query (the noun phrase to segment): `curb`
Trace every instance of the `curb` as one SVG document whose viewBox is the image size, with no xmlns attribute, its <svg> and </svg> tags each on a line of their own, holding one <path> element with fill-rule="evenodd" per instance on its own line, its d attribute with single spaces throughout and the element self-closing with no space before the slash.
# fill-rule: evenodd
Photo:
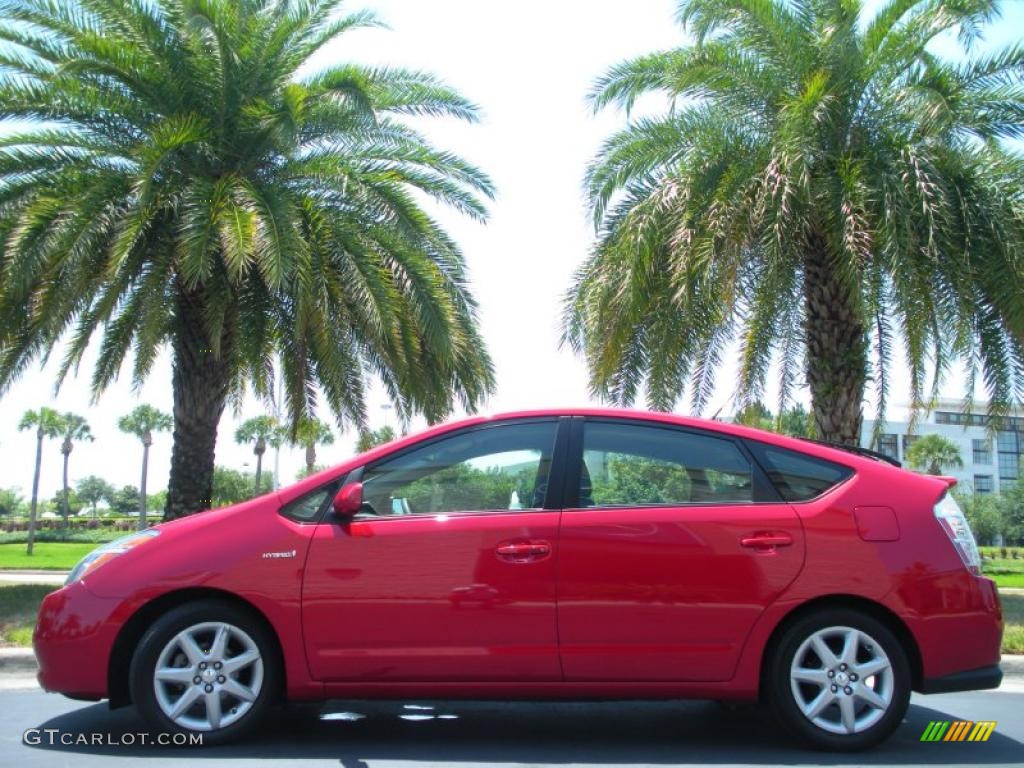
<svg viewBox="0 0 1024 768">
<path fill-rule="evenodd" d="M 11 585 L 49 585 L 55 588 L 63 584 L 67 577 L 67 572 L 55 571 L 0 570 L 0 585 L 6 586 Z"/>
<path fill-rule="evenodd" d="M 0 675 L 15 675 L 19 676 L 29 674 L 34 675 L 38 668 L 32 648 L 0 648 Z"/>
<path fill-rule="evenodd" d="M 35 674 L 38 669 L 32 648 L 0 648 L 0 676 Z M 1004 675 L 1004 681 L 1024 682 L 1024 655 L 1002 655 L 1000 665 Z"/>
<path fill-rule="evenodd" d="M 1013 654 L 1015 655 L 1003 655 L 999 663 L 1004 675 L 1004 680 L 1009 680 L 1024 681 L 1024 655 Z"/>
</svg>

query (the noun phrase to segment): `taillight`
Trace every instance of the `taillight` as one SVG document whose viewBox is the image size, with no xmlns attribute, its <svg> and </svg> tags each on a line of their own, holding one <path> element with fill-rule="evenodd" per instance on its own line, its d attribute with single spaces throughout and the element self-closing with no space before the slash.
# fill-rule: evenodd
<svg viewBox="0 0 1024 768">
<path fill-rule="evenodd" d="M 970 572 L 977 575 L 981 575 L 981 560 L 974 536 L 966 518 L 956 501 L 950 494 L 946 493 L 935 506 L 934 511 L 936 517 L 940 524 L 946 532 L 965 565 Z"/>
</svg>

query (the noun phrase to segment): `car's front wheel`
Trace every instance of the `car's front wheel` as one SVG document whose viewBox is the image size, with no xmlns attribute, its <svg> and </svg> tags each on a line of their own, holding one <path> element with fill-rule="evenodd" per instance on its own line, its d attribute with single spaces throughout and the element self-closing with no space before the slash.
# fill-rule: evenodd
<svg viewBox="0 0 1024 768">
<path fill-rule="evenodd" d="M 783 633 L 768 669 L 767 693 L 778 716 L 794 732 L 819 748 L 852 751 L 874 746 L 890 736 L 900 724 L 908 708 L 911 686 L 910 669 L 906 654 L 898 639 L 886 626 L 869 615 L 853 610 L 831 609 L 801 618 Z"/>
<path fill-rule="evenodd" d="M 202 744 L 224 743 L 241 737 L 257 726 L 271 703 L 279 674 L 271 638 L 265 626 L 246 611 L 232 604 L 210 600 L 182 606 L 170 611 L 155 622 L 142 637 L 131 661 L 130 682 L 133 701 L 142 715 L 160 731 L 172 733 L 202 734 Z"/>
</svg>

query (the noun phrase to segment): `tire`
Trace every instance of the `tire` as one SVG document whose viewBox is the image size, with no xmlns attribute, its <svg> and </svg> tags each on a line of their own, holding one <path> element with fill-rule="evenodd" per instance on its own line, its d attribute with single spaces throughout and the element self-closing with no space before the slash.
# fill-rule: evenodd
<svg viewBox="0 0 1024 768">
<path fill-rule="evenodd" d="M 144 719 L 157 731 L 172 734 L 201 734 L 203 746 L 231 742 L 251 734 L 263 720 L 279 688 L 281 674 L 274 640 L 264 623 L 243 608 L 224 601 L 203 600 L 175 608 L 159 618 L 143 635 L 131 659 L 129 682 L 133 702 Z"/>
<path fill-rule="evenodd" d="M 865 613 L 847 609 L 829 609 L 800 618 L 782 634 L 767 668 L 765 694 L 776 715 L 789 730 L 814 747 L 834 751 L 858 751 L 877 745 L 892 735 L 902 721 L 908 708 L 911 689 L 910 665 L 901 643 L 885 625 Z"/>
</svg>

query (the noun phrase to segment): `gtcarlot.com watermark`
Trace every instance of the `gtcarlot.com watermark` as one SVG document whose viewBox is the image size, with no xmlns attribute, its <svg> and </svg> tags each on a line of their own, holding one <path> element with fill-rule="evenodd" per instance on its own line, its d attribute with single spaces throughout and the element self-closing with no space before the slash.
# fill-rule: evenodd
<svg viewBox="0 0 1024 768">
<path fill-rule="evenodd" d="M 154 734 L 146 732 L 106 733 L 72 733 L 53 728 L 32 728 L 23 732 L 23 741 L 26 745 L 63 746 L 199 746 L 203 745 L 203 734 L 199 733 L 186 734 L 180 733 L 160 733 Z"/>
</svg>

